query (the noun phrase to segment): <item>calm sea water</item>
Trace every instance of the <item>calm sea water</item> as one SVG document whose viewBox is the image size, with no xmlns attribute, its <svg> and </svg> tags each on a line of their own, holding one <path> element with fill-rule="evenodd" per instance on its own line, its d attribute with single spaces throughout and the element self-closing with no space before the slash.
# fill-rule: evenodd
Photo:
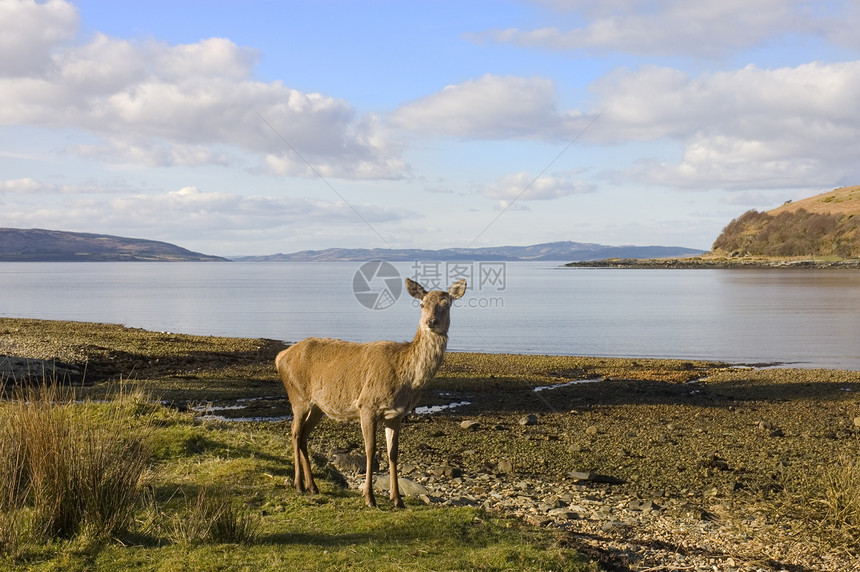
<svg viewBox="0 0 860 572">
<path fill-rule="evenodd" d="M 212 335 L 264 337 L 293 342 L 308 336 L 329 336 L 358 341 L 412 339 L 419 315 L 412 298 L 396 287 L 402 276 L 416 277 L 423 283 L 450 282 L 445 275 L 466 276 L 471 288 L 453 309 L 449 350 L 462 351 L 707 359 L 745 363 L 788 362 L 806 366 L 860 370 L 860 273 L 849 271 L 771 270 L 655 270 L 563 269 L 556 263 L 396 263 L 394 276 L 367 270 L 357 279 L 358 263 L 0 263 L 0 316 L 117 323 L 159 331 Z M 390 295 L 376 300 L 377 309 L 367 309 L 375 293 Z M 355 291 L 366 291 L 361 301 Z"/>
</svg>

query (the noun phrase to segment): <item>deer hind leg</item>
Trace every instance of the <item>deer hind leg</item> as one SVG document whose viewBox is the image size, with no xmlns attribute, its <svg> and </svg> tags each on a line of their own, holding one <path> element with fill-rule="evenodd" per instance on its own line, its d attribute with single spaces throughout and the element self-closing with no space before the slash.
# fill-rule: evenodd
<svg viewBox="0 0 860 572">
<path fill-rule="evenodd" d="M 385 421 L 385 430 L 390 476 L 390 498 L 396 508 L 405 508 L 399 489 L 399 484 L 397 464 L 398 460 L 399 435 L 402 418 L 398 418 Z"/>
<path fill-rule="evenodd" d="M 362 410 L 360 420 L 362 432 L 365 444 L 366 460 L 366 477 L 363 494 L 365 498 L 365 502 L 368 507 L 377 507 L 373 489 L 373 463 L 375 455 L 375 444 L 376 425 L 377 421 L 373 414 Z"/>
<path fill-rule="evenodd" d="M 313 429 L 319 422 L 322 417 L 322 411 L 313 406 L 299 411 L 294 410 L 294 416 L 292 424 L 292 441 L 294 453 L 295 475 L 295 487 L 298 493 L 308 491 L 315 495 L 319 492 L 312 475 L 311 465 L 307 445 L 309 435 Z"/>
</svg>

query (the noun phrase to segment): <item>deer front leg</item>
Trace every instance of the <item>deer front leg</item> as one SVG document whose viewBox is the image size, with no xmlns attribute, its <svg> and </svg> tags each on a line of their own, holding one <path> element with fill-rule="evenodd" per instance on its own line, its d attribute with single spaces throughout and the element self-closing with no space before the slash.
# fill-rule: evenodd
<svg viewBox="0 0 860 572">
<path fill-rule="evenodd" d="M 294 485 L 297 492 L 302 494 L 305 490 L 305 482 L 303 478 L 303 454 L 301 450 L 302 443 L 301 436 L 303 430 L 304 418 L 304 414 L 299 412 L 294 409 L 293 420 L 291 426 L 291 438 L 294 456 Z"/>
<path fill-rule="evenodd" d="M 376 419 L 372 413 L 362 411 L 360 421 L 365 444 L 366 460 L 366 477 L 363 494 L 364 492 L 365 502 L 368 507 L 377 507 L 373 490 L 373 463 L 375 455 L 375 445 Z"/>
<path fill-rule="evenodd" d="M 398 418 L 385 421 L 385 430 L 390 476 L 390 498 L 396 508 L 405 508 L 399 489 L 398 469 L 397 468 L 398 457 L 399 435 L 402 417 L 396 417 Z"/>
<path fill-rule="evenodd" d="M 313 478 L 308 449 L 308 439 L 311 432 L 317 425 L 323 416 L 322 410 L 314 406 L 308 412 L 303 422 L 299 436 L 299 447 L 304 475 L 304 481 L 305 489 L 313 494 L 318 494 L 319 490 Z"/>
</svg>

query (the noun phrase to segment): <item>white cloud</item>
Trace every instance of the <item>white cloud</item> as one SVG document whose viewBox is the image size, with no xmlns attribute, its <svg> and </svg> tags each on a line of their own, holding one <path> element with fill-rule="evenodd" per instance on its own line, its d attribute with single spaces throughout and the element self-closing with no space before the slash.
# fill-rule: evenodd
<svg viewBox="0 0 860 572">
<path fill-rule="evenodd" d="M 736 71 L 711 73 L 693 77 L 672 69 L 649 67 L 637 71 L 621 70 L 595 83 L 593 88 L 605 110 L 598 128 L 589 133 L 593 140 L 606 142 L 676 140 L 684 145 L 683 160 L 677 165 L 654 161 L 643 161 L 629 172 L 636 181 L 687 188 L 757 188 L 792 187 L 839 183 L 851 174 L 858 175 L 855 152 L 860 135 L 860 111 L 853 102 L 860 100 L 860 65 L 859 61 L 833 64 L 812 63 L 793 68 L 761 69 L 751 65 Z"/>
<path fill-rule="evenodd" d="M 65 194 L 69 195 L 96 194 L 113 194 L 127 191 L 123 183 L 116 183 L 108 186 L 97 184 L 58 184 L 35 179 L 28 177 L 23 178 L 0 180 L 0 195 L 7 194 L 25 197 L 41 197 L 47 195 L 54 195 Z"/>
<path fill-rule="evenodd" d="M 0 194 L 8 193 L 25 195 L 47 190 L 50 192 L 55 185 L 45 185 L 31 178 L 20 178 L 0 181 Z"/>
<path fill-rule="evenodd" d="M 65 45 L 75 26 L 55 24 L 55 13 L 66 14 L 70 6 L 54 0 L 45 5 L 3 1 L 0 8 L 24 29 L 46 26 L 38 42 L 24 34 L 1 35 L 4 49 L 0 53 L 36 54 L 19 63 L 0 63 L 18 73 L 0 73 L 0 124 L 79 129 L 103 138 L 104 145 L 70 146 L 68 150 L 88 157 L 147 166 L 231 164 L 229 153 L 251 152 L 261 157 L 261 166 L 280 174 L 298 171 L 277 166 L 290 160 L 290 145 L 300 152 L 312 165 L 329 176 L 349 178 L 398 178 L 408 169 L 400 156 L 403 146 L 374 116 L 359 116 L 346 101 L 313 93 L 303 93 L 276 82 L 254 81 L 252 73 L 260 54 L 222 38 L 205 39 L 197 43 L 173 46 L 154 41 L 129 41 L 98 34 L 82 45 Z M 34 65 L 35 57 L 50 58 L 50 65 Z M 217 152 L 203 148 L 221 146 Z"/>
<path fill-rule="evenodd" d="M 471 139 L 566 139 L 583 127 L 584 121 L 582 115 L 560 113 L 556 107 L 557 95 L 553 82 L 543 78 L 527 78 L 487 74 L 476 80 L 472 80 L 456 85 L 450 85 L 438 92 L 402 106 L 393 113 L 390 119 L 394 125 L 424 135 L 443 135 Z"/>
<path fill-rule="evenodd" d="M 807 0 L 723 0 L 716 2 L 692 2 L 686 0 L 551 0 L 542 3 L 557 11 L 579 13 L 585 22 L 583 26 L 565 30 L 555 27 L 526 30 L 516 28 L 486 31 L 472 36 L 476 40 L 490 39 L 497 42 L 555 50 L 620 51 L 642 56 L 675 55 L 706 57 L 720 57 L 740 49 L 761 44 L 775 37 L 800 32 L 823 34 L 829 21 L 815 17 L 814 2 Z"/>
<path fill-rule="evenodd" d="M 497 200 L 502 208 L 509 208 L 518 206 L 524 208 L 521 202 L 540 200 L 552 200 L 575 194 L 582 194 L 594 192 L 595 188 L 590 184 L 574 178 L 572 173 L 555 173 L 537 178 L 531 173 L 521 172 L 502 177 L 482 190 L 482 194 L 486 197 Z"/>
<path fill-rule="evenodd" d="M 254 229 L 295 228 L 296 224 L 309 225 L 317 224 L 355 226 L 364 224 L 349 205 L 342 201 L 331 202 L 304 198 L 258 195 L 243 195 L 221 192 L 205 192 L 192 186 L 172 191 L 151 193 L 137 192 L 114 197 L 104 196 L 69 197 L 60 203 L 34 205 L 27 203 L 6 204 L 0 218 L 0 226 L 59 228 L 68 230 L 92 228 L 96 220 L 99 231 L 127 236 L 142 234 L 153 236 L 189 236 L 196 232 Z M 368 224 L 380 224 L 419 216 L 407 210 L 355 203 L 354 207 Z M 19 188 L 26 187 L 31 191 L 43 192 L 53 186 L 38 181 L 26 180 L 10 184 Z M 0 183 L 1 190 L 10 181 Z"/>
<path fill-rule="evenodd" d="M 50 55 L 55 45 L 74 36 L 79 25 L 79 16 L 75 7 L 62 0 L 49 0 L 40 4 L 33 0 L 0 0 L 0 75 L 13 75 L 26 74 L 34 70 L 44 70 L 50 62 Z"/>
</svg>

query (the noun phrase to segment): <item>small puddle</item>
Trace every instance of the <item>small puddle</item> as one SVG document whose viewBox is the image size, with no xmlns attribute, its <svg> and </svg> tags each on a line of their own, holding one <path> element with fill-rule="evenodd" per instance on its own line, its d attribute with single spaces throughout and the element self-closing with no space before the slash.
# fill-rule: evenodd
<svg viewBox="0 0 860 572">
<path fill-rule="evenodd" d="M 258 403 L 266 401 L 284 401 L 283 397 L 264 397 L 241 398 L 233 400 L 230 405 L 216 405 L 209 403 L 198 404 L 190 406 L 189 409 L 197 414 L 197 419 L 212 421 L 241 422 L 267 422 L 272 423 L 290 420 L 292 415 L 253 415 L 239 416 L 218 414 L 222 412 L 235 412 L 247 410 L 255 407 L 259 408 Z M 276 410 L 283 411 L 281 406 Z M 270 407 L 263 407 L 264 411 Z"/>
<path fill-rule="evenodd" d="M 283 421 L 287 421 L 292 419 L 291 415 L 271 417 L 267 416 L 253 417 L 229 417 L 218 415 L 207 414 L 198 417 L 198 419 L 203 420 L 234 422 L 254 422 L 271 423 Z"/>
<path fill-rule="evenodd" d="M 577 380 L 575 380 L 568 382 L 551 385 L 535 387 L 533 390 L 535 392 L 540 392 L 546 390 L 558 389 L 561 388 L 576 385 L 590 383 L 595 383 L 604 381 L 605 377 L 600 377 Z"/>
<path fill-rule="evenodd" d="M 443 405 L 425 406 L 419 406 L 414 409 L 414 413 L 420 415 L 438 413 L 448 410 L 472 404 L 468 401 L 462 401 Z"/>
<path fill-rule="evenodd" d="M 243 411 L 254 406 L 257 402 L 276 399 L 281 402 L 283 398 L 261 397 L 254 398 L 241 398 L 224 405 L 216 405 L 209 403 L 202 403 L 193 405 L 188 408 L 198 415 L 196 419 L 212 421 L 239 422 L 256 422 L 271 423 L 292 420 L 292 415 L 265 415 L 243 416 L 225 415 L 221 413 Z M 470 405 L 471 401 L 458 401 L 446 404 L 416 407 L 412 413 L 419 415 L 434 414 Z"/>
</svg>

